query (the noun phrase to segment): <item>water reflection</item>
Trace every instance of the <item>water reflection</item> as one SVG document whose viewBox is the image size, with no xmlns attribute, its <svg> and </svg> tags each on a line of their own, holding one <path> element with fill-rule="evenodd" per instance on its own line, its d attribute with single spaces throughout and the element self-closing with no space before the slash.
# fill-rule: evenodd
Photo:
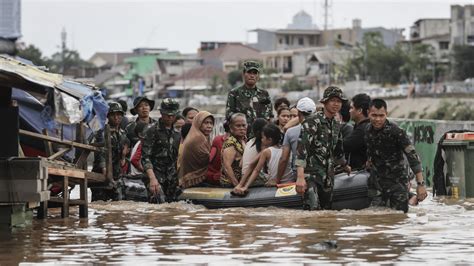
<svg viewBox="0 0 474 266">
<path fill-rule="evenodd" d="M 289 264 L 312 263 L 358 263 L 362 262 L 391 263 L 403 262 L 410 263 L 441 263 L 445 262 L 474 263 L 474 240 L 473 236 L 474 200 L 455 202 L 446 199 L 431 199 L 417 207 L 412 208 L 408 214 L 385 209 L 371 209 L 359 211 L 332 211 L 310 212 L 272 208 L 208 210 L 201 206 L 179 203 L 156 205 L 129 202 L 95 203 L 90 206 L 89 219 L 79 219 L 76 212 L 69 219 L 60 219 L 59 211 L 52 213 L 56 216 L 45 221 L 35 220 L 32 226 L 0 234 L 0 264 L 15 264 L 21 262 L 131 262 L 228 263 L 282 263 Z"/>
</svg>

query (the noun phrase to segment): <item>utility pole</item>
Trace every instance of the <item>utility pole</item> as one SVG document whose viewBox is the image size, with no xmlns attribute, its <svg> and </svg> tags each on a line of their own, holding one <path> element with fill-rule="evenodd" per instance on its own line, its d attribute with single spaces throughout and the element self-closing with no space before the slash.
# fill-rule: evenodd
<svg viewBox="0 0 474 266">
<path fill-rule="evenodd" d="M 65 61 L 66 47 L 67 33 L 64 27 L 63 28 L 61 32 L 61 68 L 60 72 L 63 74 L 64 74 L 65 68 Z"/>
</svg>

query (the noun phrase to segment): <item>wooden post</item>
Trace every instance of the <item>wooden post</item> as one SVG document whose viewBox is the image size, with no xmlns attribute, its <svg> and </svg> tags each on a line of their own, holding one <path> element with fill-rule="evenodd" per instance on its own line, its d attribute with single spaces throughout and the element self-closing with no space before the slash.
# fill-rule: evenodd
<svg viewBox="0 0 474 266">
<path fill-rule="evenodd" d="M 69 181 L 69 177 L 68 176 L 64 176 L 63 179 L 63 202 L 61 212 L 61 217 L 64 218 L 68 217 L 69 215 L 69 189 L 68 185 Z"/>
<path fill-rule="evenodd" d="M 85 151 L 81 149 L 76 149 L 75 154 L 76 162 L 76 166 L 77 168 L 86 170 L 87 168 L 87 160 L 81 160 Z M 84 126 L 83 122 L 80 122 L 80 123 L 76 125 L 76 139 L 75 141 L 79 143 L 87 144 L 85 141 L 85 133 Z"/>
<path fill-rule="evenodd" d="M 79 205 L 79 217 L 82 218 L 87 218 L 88 216 L 88 184 L 87 177 L 85 177 L 80 183 L 80 198 L 83 202 L 83 203 Z"/>
<path fill-rule="evenodd" d="M 53 150 L 52 143 L 49 141 L 45 140 L 44 142 L 45 148 L 46 153 L 48 157 L 52 155 L 53 154 Z M 45 127 L 42 131 L 43 135 L 48 136 L 49 136 L 48 130 Z"/>
<path fill-rule="evenodd" d="M 44 201 L 40 202 L 40 205 L 37 212 L 37 218 L 39 219 L 43 219 L 47 218 L 48 208 L 48 201 Z"/>
</svg>

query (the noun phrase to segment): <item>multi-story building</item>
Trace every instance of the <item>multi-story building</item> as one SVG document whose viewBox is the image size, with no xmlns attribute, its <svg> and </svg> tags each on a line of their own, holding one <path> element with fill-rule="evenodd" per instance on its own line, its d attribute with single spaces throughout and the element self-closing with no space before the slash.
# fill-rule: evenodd
<svg viewBox="0 0 474 266">
<path fill-rule="evenodd" d="M 450 22 L 451 36 L 450 35 L 451 48 L 455 45 L 474 45 L 474 5 L 467 5 L 463 6 L 457 5 L 451 5 L 451 18 Z"/>
<path fill-rule="evenodd" d="M 21 0 L 0 0 L 0 54 L 4 53 L 9 54 L 13 54 L 15 51 L 15 42 L 21 35 Z"/>
</svg>

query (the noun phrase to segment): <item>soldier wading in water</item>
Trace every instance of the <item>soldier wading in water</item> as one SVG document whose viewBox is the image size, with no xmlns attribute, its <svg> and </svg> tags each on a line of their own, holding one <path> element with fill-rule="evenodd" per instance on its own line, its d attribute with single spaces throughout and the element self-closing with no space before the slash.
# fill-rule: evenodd
<svg viewBox="0 0 474 266">
<path fill-rule="evenodd" d="M 304 193 L 304 208 L 311 210 L 331 208 L 332 195 L 334 184 L 334 168 L 336 164 L 342 166 L 345 172 L 350 173 L 352 169 L 347 165 L 342 148 L 342 135 L 340 131 L 340 125 L 334 118 L 341 108 L 342 102 L 347 100 L 339 88 L 331 86 L 327 88 L 324 92 L 323 98 L 320 102 L 324 104 L 324 109 L 306 117 L 302 123 L 301 133 L 298 140 L 297 151 L 297 157 L 295 163 L 297 170 L 296 190 L 300 193 Z"/>
</svg>

